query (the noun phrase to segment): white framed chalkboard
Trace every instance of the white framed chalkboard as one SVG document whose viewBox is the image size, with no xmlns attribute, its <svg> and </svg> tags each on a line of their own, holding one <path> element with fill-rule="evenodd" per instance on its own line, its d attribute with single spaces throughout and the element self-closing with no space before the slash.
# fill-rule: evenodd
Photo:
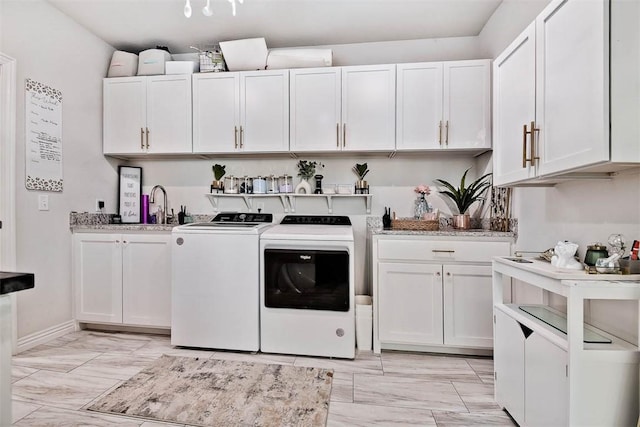
<svg viewBox="0 0 640 427">
<path fill-rule="evenodd" d="M 25 185 L 27 189 L 59 192 L 63 192 L 63 179 L 62 124 L 62 92 L 32 79 L 26 79 L 25 86 L 25 114 L 26 132 L 25 136 L 26 142 L 25 147 L 26 153 L 26 180 Z"/>
<path fill-rule="evenodd" d="M 119 166 L 119 199 L 118 204 L 119 208 L 118 213 L 120 214 L 122 223 L 141 223 L 141 199 L 142 177 L 142 167 Z"/>
</svg>

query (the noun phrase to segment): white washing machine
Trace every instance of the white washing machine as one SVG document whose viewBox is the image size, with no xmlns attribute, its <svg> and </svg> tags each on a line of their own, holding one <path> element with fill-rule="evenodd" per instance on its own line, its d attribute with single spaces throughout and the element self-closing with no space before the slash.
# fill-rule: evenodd
<svg viewBox="0 0 640 427">
<path fill-rule="evenodd" d="M 209 223 L 194 223 L 174 228 L 172 234 L 172 298 L 171 345 L 250 351 L 259 351 L 259 235 L 271 226 L 273 219 L 271 214 L 239 213 L 220 213 Z"/>
<path fill-rule="evenodd" d="M 319 216 L 289 215 L 284 217 L 281 223 L 266 230 L 260 237 L 260 298 L 261 352 L 349 358 L 355 358 L 354 274 L 354 239 L 350 219 L 345 216 Z"/>
</svg>

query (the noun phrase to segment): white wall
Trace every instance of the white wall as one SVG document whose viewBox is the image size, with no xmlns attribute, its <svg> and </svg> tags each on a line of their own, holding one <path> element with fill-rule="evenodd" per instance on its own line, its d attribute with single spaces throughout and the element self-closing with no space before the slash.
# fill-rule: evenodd
<svg viewBox="0 0 640 427">
<path fill-rule="evenodd" d="M 35 289 L 18 293 L 18 336 L 22 337 L 55 326 L 72 319 L 72 310 L 69 212 L 73 210 L 93 210 L 96 196 L 103 198 L 113 207 L 116 194 L 117 170 L 101 153 L 102 115 L 102 78 L 106 72 L 112 48 L 42 0 L 2 0 L 0 31 L 0 51 L 17 59 L 16 192 L 17 270 L 35 272 L 36 282 Z M 63 167 L 64 191 L 60 193 L 42 193 L 25 189 L 25 161 L 24 82 L 27 77 L 61 90 L 63 95 Z M 50 211 L 37 211 L 37 194 L 48 194 Z"/>
<path fill-rule="evenodd" d="M 560 184 L 552 188 L 515 188 L 513 194 L 513 214 L 519 221 L 519 236 L 515 249 L 537 251 L 553 247 L 560 240 L 569 240 L 580 244 L 579 252 L 583 257 L 587 245 L 594 242 L 606 242 L 609 235 L 613 233 L 625 234 L 629 246 L 633 239 L 640 239 L 640 173 L 631 173 L 618 176 L 610 180 L 600 181 L 575 181 Z M 527 26 L 546 5 L 548 1 L 505 0 L 496 11 L 479 36 L 483 51 L 494 58 Z M 638 337 L 637 320 L 637 303 L 607 303 L 599 301 L 591 304 L 592 321 L 611 328 L 623 337 L 637 341 Z M 557 307 L 566 303 L 562 298 L 551 300 Z"/>
</svg>

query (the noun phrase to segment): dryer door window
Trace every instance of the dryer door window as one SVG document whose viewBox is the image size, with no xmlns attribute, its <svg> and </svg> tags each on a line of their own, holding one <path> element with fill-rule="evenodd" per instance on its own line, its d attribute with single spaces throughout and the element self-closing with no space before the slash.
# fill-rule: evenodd
<svg viewBox="0 0 640 427">
<path fill-rule="evenodd" d="M 349 255 L 348 251 L 331 250 L 266 249 L 264 255 L 265 262 L 264 266 L 265 306 L 273 308 L 307 309 L 315 310 L 348 311 L 350 306 L 349 295 Z"/>
</svg>

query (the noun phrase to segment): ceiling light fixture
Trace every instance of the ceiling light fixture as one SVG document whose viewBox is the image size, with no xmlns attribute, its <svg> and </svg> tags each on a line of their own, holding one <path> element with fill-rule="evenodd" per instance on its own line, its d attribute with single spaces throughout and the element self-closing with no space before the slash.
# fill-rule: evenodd
<svg viewBox="0 0 640 427">
<path fill-rule="evenodd" d="M 184 9 L 184 13 L 185 17 L 190 18 L 192 14 L 191 0 L 186 0 Z M 212 12 L 210 1 L 212 0 L 206 0 L 206 6 L 202 10 L 203 15 L 209 17 L 213 15 L 213 10 Z M 241 4 L 243 4 L 244 0 L 227 0 L 231 3 L 232 11 L 232 15 L 236 17 L 236 1 Z"/>
</svg>

